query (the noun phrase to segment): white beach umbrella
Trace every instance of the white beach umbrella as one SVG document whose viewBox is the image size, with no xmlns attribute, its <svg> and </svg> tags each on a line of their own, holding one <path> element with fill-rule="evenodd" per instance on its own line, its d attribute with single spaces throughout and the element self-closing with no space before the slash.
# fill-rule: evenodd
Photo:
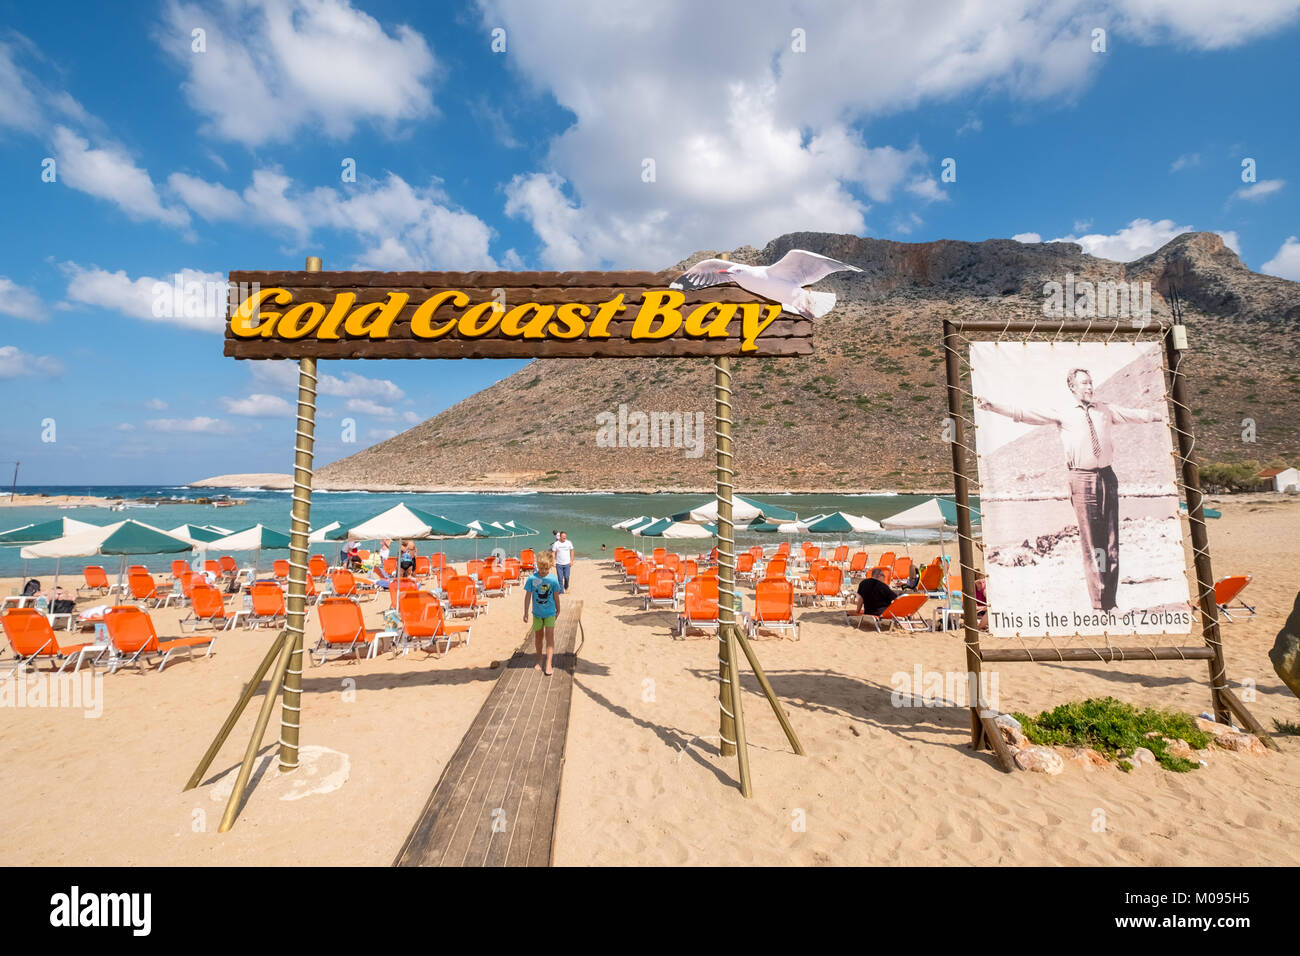
<svg viewBox="0 0 1300 956">
<path fill-rule="evenodd" d="M 102 555 L 120 555 L 122 559 L 119 574 L 119 588 L 124 573 L 126 556 L 177 553 L 202 547 L 203 543 L 181 535 L 173 535 L 155 527 L 133 520 L 124 520 L 101 527 L 93 527 L 58 538 L 22 548 L 20 554 L 24 559 L 43 558 L 87 557 Z"/>
<path fill-rule="evenodd" d="M 269 528 L 260 523 L 208 543 L 202 547 L 218 551 L 255 551 L 253 573 L 255 578 L 259 569 L 261 550 L 289 550 L 291 541 L 290 536 L 285 532 Z"/>
<path fill-rule="evenodd" d="M 326 536 L 337 531 L 342 527 L 341 522 L 337 521 L 332 521 L 320 528 L 313 530 L 309 533 L 309 543 L 323 543 L 329 540 L 335 540 Z"/>
<path fill-rule="evenodd" d="M 903 530 L 905 543 L 910 553 L 907 535 L 907 530 L 938 530 L 940 537 L 941 553 L 946 557 L 944 533 L 957 531 L 957 506 L 955 500 L 933 497 L 912 507 L 882 520 L 881 524 L 884 530 Z M 979 510 L 971 506 L 971 518 L 974 523 L 980 520 Z"/>
<path fill-rule="evenodd" d="M 647 525 L 637 527 L 633 532 L 636 536 L 645 536 L 687 539 L 699 539 L 712 538 L 716 532 L 715 526 L 690 522 L 676 521 L 669 519 L 663 519 Z"/>
</svg>

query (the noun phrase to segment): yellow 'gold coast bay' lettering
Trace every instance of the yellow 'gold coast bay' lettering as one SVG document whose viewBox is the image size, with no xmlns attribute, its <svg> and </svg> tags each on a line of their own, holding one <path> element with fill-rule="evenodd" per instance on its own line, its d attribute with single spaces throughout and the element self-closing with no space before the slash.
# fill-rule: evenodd
<svg viewBox="0 0 1300 956">
<path fill-rule="evenodd" d="M 258 311 L 263 301 L 270 297 L 275 304 L 285 305 L 292 301 L 292 294 L 281 288 L 269 287 L 260 289 L 242 302 L 231 318 L 231 330 L 233 335 L 242 338 L 249 338 L 257 336 L 268 337 L 272 334 L 275 324 L 280 317 L 279 311 Z"/>
<path fill-rule="evenodd" d="M 649 290 L 643 294 L 641 307 L 634 321 L 631 336 L 633 340 L 648 339 L 665 339 L 675 334 L 684 322 L 679 308 L 685 301 L 684 293 L 673 290 Z M 657 328 L 653 326 L 656 319 L 661 320 Z"/>
</svg>

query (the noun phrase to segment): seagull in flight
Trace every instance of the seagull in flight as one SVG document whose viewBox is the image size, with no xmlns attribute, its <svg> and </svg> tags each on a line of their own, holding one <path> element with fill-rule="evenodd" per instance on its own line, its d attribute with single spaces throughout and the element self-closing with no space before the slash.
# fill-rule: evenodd
<svg viewBox="0 0 1300 956">
<path fill-rule="evenodd" d="M 810 319 L 824 316 L 834 307 L 836 300 L 834 293 L 807 290 L 802 288 L 838 271 L 862 272 L 860 268 L 806 250 L 791 250 L 772 266 L 751 266 L 716 258 L 702 260 L 683 273 L 669 288 L 677 290 L 695 290 L 725 283 L 735 283 L 745 290 L 780 303 L 785 311 Z"/>
</svg>

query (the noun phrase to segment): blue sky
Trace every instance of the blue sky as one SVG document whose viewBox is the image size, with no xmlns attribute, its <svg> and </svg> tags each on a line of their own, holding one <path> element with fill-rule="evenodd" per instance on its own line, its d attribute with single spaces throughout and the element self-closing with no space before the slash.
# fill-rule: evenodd
<svg viewBox="0 0 1300 956">
<path fill-rule="evenodd" d="M 314 253 L 330 268 L 663 268 L 697 250 L 763 244 L 786 231 L 839 231 L 899 240 L 1073 239 L 1095 254 L 1128 261 L 1188 229 L 1219 231 L 1251 268 L 1300 280 L 1298 129 L 1294 121 L 1300 0 L 1095 2 L 1010 0 L 895 4 L 572 2 L 405 3 L 328 0 L 198 0 L 186 3 L 0 5 L 0 392 L 5 398 L 0 458 L 22 460 L 22 484 L 181 482 L 223 472 L 288 471 L 293 368 L 223 358 L 220 315 L 196 305 L 159 316 L 155 284 L 181 276 L 219 286 L 228 270 L 297 268 Z M 519 368 L 521 362 L 325 362 L 317 461 L 329 462 L 426 418 Z M 955 159 L 956 181 L 942 181 L 943 160 Z M 341 441 L 346 419 L 355 421 L 356 444 Z M 355 183 L 341 178 L 346 159 L 355 160 Z M 1254 159 L 1254 182 L 1243 181 L 1243 159 Z"/>
</svg>

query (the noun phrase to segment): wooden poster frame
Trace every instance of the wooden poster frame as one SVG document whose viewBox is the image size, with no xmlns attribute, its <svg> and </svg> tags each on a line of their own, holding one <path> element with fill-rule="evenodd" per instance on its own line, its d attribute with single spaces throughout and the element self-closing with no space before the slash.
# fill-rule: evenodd
<svg viewBox="0 0 1300 956">
<path fill-rule="evenodd" d="M 1004 771 L 1015 769 L 1012 755 L 980 693 L 979 674 L 983 663 L 1098 661 L 1205 660 L 1208 664 L 1214 719 L 1227 724 L 1230 713 L 1269 748 L 1278 747 L 1229 686 L 1226 673 L 1195 446 L 1182 361 L 1186 345 L 1186 327 L 1180 323 L 1095 320 L 1084 321 L 966 320 L 944 320 L 943 337 L 954 487 L 957 515 L 965 651 L 970 684 L 975 695 L 971 703 L 971 747 L 993 751 Z M 969 343 L 966 333 L 1034 333 L 1052 335 L 1052 342 L 1082 340 L 1084 335 L 1131 336 L 1154 330 L 1159 330 L 1168 370 L 1168 398 L 1173 401 L 1176 450 L 1186 501 L 1203 643 L 1195 646 L 1067 647 L 1002 649 L 981 646 L 975 595 L 975 562 L 969 500 L 970 476 L 964 403 L 959 348 Z"/>
</svg>

